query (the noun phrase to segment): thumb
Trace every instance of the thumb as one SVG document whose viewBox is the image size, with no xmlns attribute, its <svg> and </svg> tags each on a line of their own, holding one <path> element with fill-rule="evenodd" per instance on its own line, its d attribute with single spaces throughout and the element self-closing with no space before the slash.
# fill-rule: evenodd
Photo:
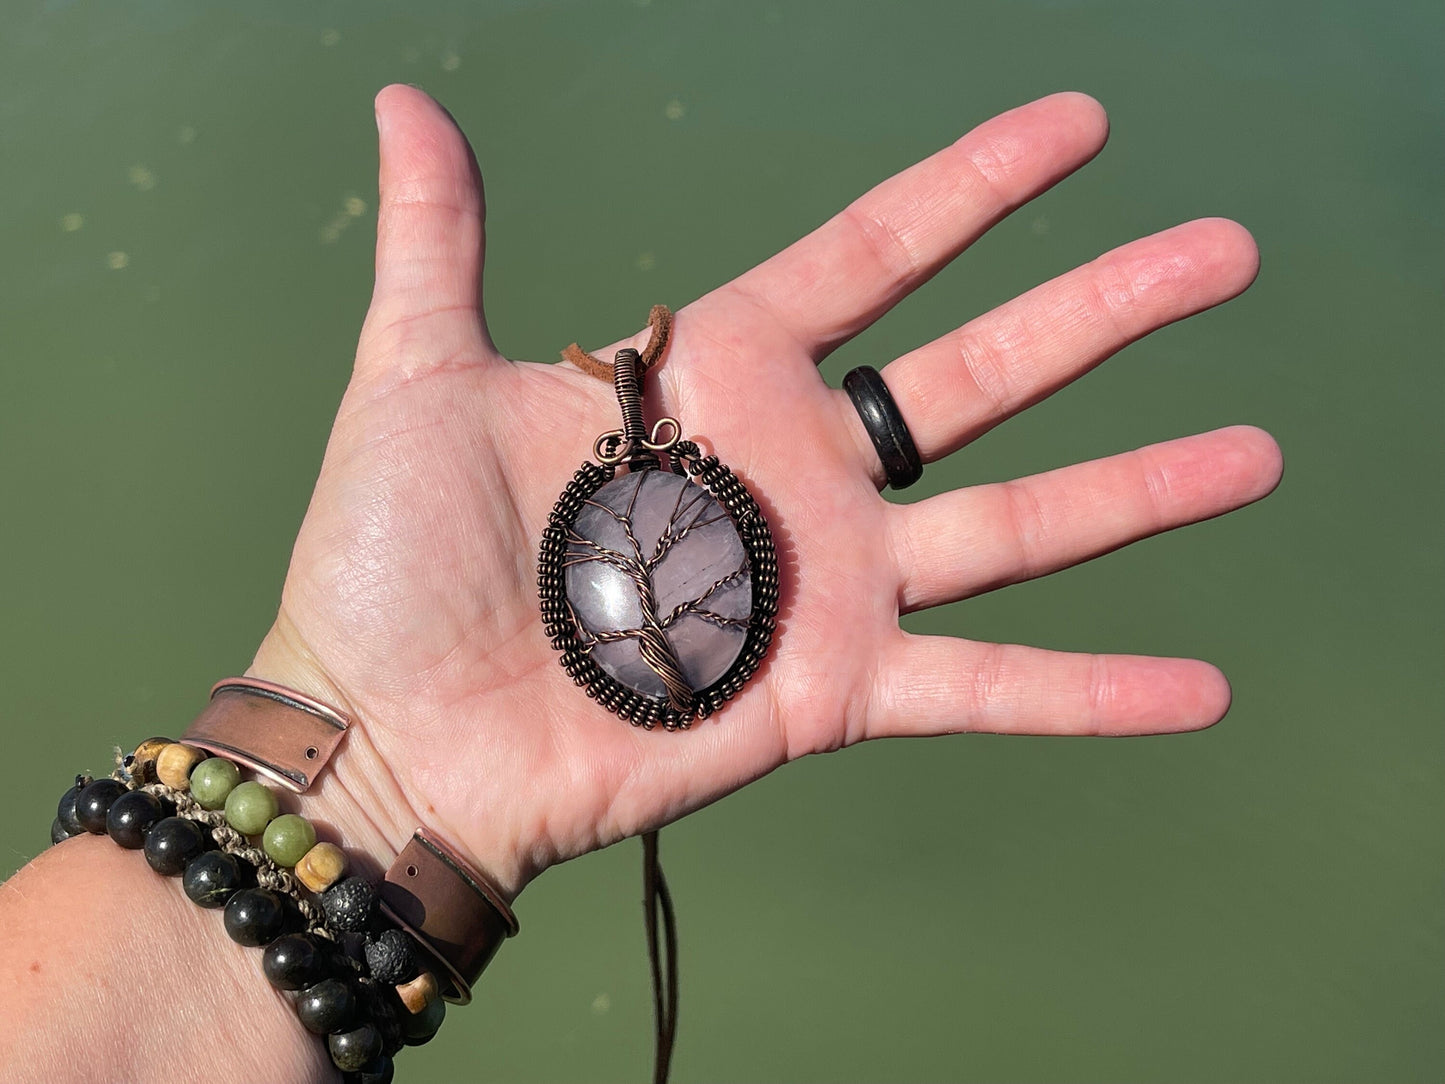
<svg viewBox="0 0 1445 1084">
<path fill-rule="evenodd" d="M 380 160 L 375 286 L 363 336 L 395 347 L 391 334 L 406 329 L 408 368 L 459 356 L 496 356 L 481 308 L 481 282 L 485 237 L 485 212 L 480 172 L 470 146 L 450 114 L 426 93 L 407 85 L 389 85 L 378 94 L 375 104 Z M 397 360 L 397 350 L 362 351 L 358 368 L 366 357 Z"/>
</svg>

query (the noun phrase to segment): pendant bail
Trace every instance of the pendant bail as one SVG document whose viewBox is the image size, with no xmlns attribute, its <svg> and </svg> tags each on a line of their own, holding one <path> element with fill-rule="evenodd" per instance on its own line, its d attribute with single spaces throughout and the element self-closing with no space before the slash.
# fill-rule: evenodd
<svg viewBox="0 0 1445 1084">
<path fill-rule="evenodd" d="M 613 367 L 613 382 L 622 416 L 622 428 L 609 431 L 598 437 L 594 445 L 594 454 L 599 462 L 614 466 L 627 462 L 632 469 L 650 469 L 659 466 L 658 453 L 670 452 L 681 437 L 680 424 L 676 418 L 664 417 L 654 424 L 649 435 L 643 412 L 642 375 L 644 371 L 639 352 L 631 347 L 617 351 Z"/>
</svg>

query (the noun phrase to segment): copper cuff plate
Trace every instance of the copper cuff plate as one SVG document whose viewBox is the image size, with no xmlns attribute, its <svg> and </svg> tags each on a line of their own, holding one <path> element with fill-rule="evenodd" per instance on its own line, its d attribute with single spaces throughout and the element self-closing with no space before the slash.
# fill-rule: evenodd
<svg viewBox="0 0 1445 1084">
<path fill-rule="evenodd" d="M 213 687 L 209 704 L 183 734 L 182 741 L 236 761 L 271 778 L 297 794 L 306 791 L 316 779 L 343 738 L 351 720 L 323 703 L 275 684 L 251 678 L 227 678 Z"/>
<path fill-rule="evenodd" d="M 391 918 L 414 935 L 436 962 L 444 999 L 463 1005 L 471 1000 L 471 987 L 506 938 L 518 932 L 517 920 L 503 898 L 482 875 L 426 829 L 419 828 L 391 865 L 379 889 L 381 907 Z M 228 758 L 274 779 L 294 792 L 304 792 L 318 777 L 343 739 L 351 720 L 325 704 L 273 683 L 245 677 L 224 679 L 213 688 L 211 702 L 183 734 L 182 741 Z"/>
<path fill-rule="evenodd" d="M 518 932 L 518 923 L 512 911 L 485 878 L 425 829 L 419 828 L 391 866 L 379 888 L 382 909 L 399 924 L 414 934 L 442 965 L 442 996 L 451 1003 L 464 1004 L 471 1000 L 471 986 L 495 954 L 502 941 Z"/>
</svg>

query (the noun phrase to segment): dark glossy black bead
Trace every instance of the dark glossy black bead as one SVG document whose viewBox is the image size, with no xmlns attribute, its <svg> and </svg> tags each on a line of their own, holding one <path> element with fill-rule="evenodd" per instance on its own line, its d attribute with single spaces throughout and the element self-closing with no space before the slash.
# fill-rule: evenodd
<svg viewBox="0 0 1445 1084">
<path fill-rule="evenodd" d="M 344 1072 L 355 1072 L 370 1064 L 381 1054 L 381 1036 L 369 1023 L 354 1029 L 329 1034 L 327 1040 L 328 1048 L 333 1064 Z"/>
<path fill-rule="evenodd" d="M 396 985 L 414 978 L 418 970 L 411 935 L 400 929 L 388 929 L 366 943 L 365 956 L 369 972 L 373 980 L 384 985 Z"/>
<path fill-rule="evenodd" d="M 164 813 L 161 802 L 154 795 L 142 790 L 134 790 L 121 795 L 111 804 L 106 817 L 106 830 L 113 841 L 126 849 L 140 849 L 153 826 L 164 818 Z"/>
<path fill-rule="evenodd" d="M 329 924 L 337 930 L 356 932 L 364 931 L 370 923 L 376 911 L 377 896 L 373 887 L 363 877 L 353 876 L 339 882 L 326 890 L 321 896 L 321 903 Z"/>
<path fill-rule="evenodd" d="M 355 997 L 350 987 L 340 980 L 332 978 L 324 980 L 303 990 L 295 1002 L 295 1009 L 302 1024 L 312 1033 L 321 1034 L 342 1030 L 351 1024 L 355 1007 Z"/>
<path fill-rule="evenodd" d="M 278 938 L 266 947 L 263 957 L 263 970 L 269 982 L 276 988 L 286 990 L 299 990 L 316 984 L 326 977 L 329 967 L 325 957 L 311 937 L 304 934 L 289 934 Z"/>
<path fill-rule="evenodd" d="M 80 793 L 93 780 L 88 776 L 77 776 L 77 782 L 65 791 L 58 803 L 57 812 L 57 820 L 70 836 L 78 835 L 86 831 L 77 818 L 77 804 Z"/>
<path fill-rule="evenodd" d="M 205 831 L 198 822 L 183 817 L 167 817 L 156 823 L 145 838 L 144 851 L 147 862 L 157 873 L 169 876 L 177 876 L 182 874 L 189 862 L 205 849 Z"/>
<path fill-rule="evenodd" d="M 444 1022 L 446 1004 L 439 996 L 418 1014 L 405 1013 L 402 1024 L 405 1044 L 409 1046 L 423 1045 L 431 1040 Z"/>
<path fill-rule="evenodd" d="M 394 1063 L 391 1057 L 383 1053 L 362 1069 L 344 1078 L 348 1084 L 393 1084 L 394 1078 Z"/>
<path fill-rule="evenodd" d="M 277 938 L 282 931 L 286 916 L 280 898 L 275 892 L 261 888 L 252 888 L 235 893 L 225 905 L 224 924 L 228 935 L 239 944 L 251 947 L 257 947 L 268 944 Z"/>
<path fill-rule="evenodd" d="M 186 865 L 183 877 L 183 888 L 188 898 L 201 907 L 212 909 L 224 907 L 235 893 L 247 887 L 250 879 L 243 868 L 244 864 L 233 855 L 221 850 L 203 851 Z"/>
<path fill-rule="evenodd" d="M 295 900 L 289 896 L 281 895 L 284 914 L 284 920 L 281 935 L 306 933 L 311 926 Z"/>
<path fill-rule="evenodd" d="M 51 844 L 54 845 L 71 837 L 71 833 L 67 832 L 65 828 L 58 817 L 52 821 L 51 832 Z"/>
<path fill-rule="evenodd" d="M 103 778 L 92 782 L 81 791 L 76 804 L 76 818 L 83 829 L 93 834 L 104 834 L 106 830 L 106 819 L 110 806 L 122 795 L 126 792 L 126 787 L 115 779 Z"/>
</svg>

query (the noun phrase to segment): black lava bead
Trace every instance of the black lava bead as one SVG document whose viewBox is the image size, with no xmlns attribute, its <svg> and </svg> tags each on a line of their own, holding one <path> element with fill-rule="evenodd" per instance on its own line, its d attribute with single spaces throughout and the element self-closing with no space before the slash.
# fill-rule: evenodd
<svg viewBox="0 0 1445 1084">
<path fill-rule="evenodd" d="M 225 906 L 234 894 L 246 886 L 249 879 L 240 860 L 225 851 L 213 850 L 203 852 L 191 860 L 185 867 L 183 878 L 183 888 L 187 896 L 195 903 L 204 908 L 215 909 Z"/>
<path fill-rule="evenodd" d="M 161 803 L 154 795 L 142 790 L 133 790 L 121 795 L 111 804 L 106 817 L 106 830 L 113 841 L 126 849 L 140 849 L 153 826 L 165 816 Z"/>
<path fill-rule="evenodd" d="M 377 899 L 375 891 L 363 877 L 353 876 L 340 881 L 322 894 L 321 902 L 329 924 L 337 930 L 359 932 L 366 929 L 375 914 Z"/>
<path fill-rule="evenodd" d="M 366 1066 L 381 1054 L 381 1037 L 374 1027 L 368 1024 L 352 1030 L 329 1034 L 327 1039 L 329 1052 L 334 1065 L 344 1072 L 355 1072 Z"/>
<path fill-rule="evenodd" d="M 225 905 L 224 924 L 228 935 L 239 944 L 251 947 L 257 947 L 268 944 L 279 936 L 285 923 L 286 914 L 279 896 L 270 890 L 259 888 L 252 888 L 235 893 Z"/>
<path fill-rule="evenodd" d="M 433 1038 L 444 1021 L 446 1004 L 439 996 L 418 1014 L 406 1013 L 403 1022 L 404 1041 L 407 1046 L 422 1046 Z"/>
<path fill-rule="evenodd" d="M 318 948 L 313 938 L 304 934 L 289 934 L 278 938 L 267 947 L 263 956 L 263 970 L 268 980 L 274 987 L 284 990 L 299 990 L 316 984 L 324 978 L 328 969 L 326 958 Z"/>
<path fill-rule="evenodd" d="M 312 1033 L 321 1034 L 342 1030 L 352 1022 L 355 1004 L 355 999 L 351 988 L 340 980 L 332 978 L 324 980 L 303 990 L 295 1002 L 295 1009 L 302 1024 Z"/>
<path fill-rule="evenodd" d="M 157 873 L 169 876 L 178 876 L 184 871 L 189 862 L 205 849 L 205 833 L 199 822 L 181 817 L 167 817 L 156 823 L 145 838 L 144 851 L 147 862 Z"/>
<path fill-rule="evenodd" d="M 418 969 L 409 934 L 399 929 L 389 929 L 367 943 L 365 947 L 365 957 L 371 977 L 377 982 L 386 985 L 396 985 L 414 978 Z"/>
<path fill-rule="evenodd" d="M 361 1069 L 351 1079 L 357 1084 L 393 1084 L 394 1078 L 394 1063 L 392 1058 L 383 1053 L 377 1057 L 374 1061 Z"/>
<path fill-rule="evenodd" d="M 51 841 L 52 845 L 57 844 L 72 836 L 66 830 L 58 817 L 52 821 L 51 832 Z"/>
<path fill-rule="evenodd" d="M 86 831 L 97 835 L 106 833 L 106 819 L 110 806 L 122 795 L 126 793 L 126 787 L 118 781 L 110 778 L 105 778 L 93 781 L 81 791 L 76 803 L 76 818 Z"/>
<path fill-rule="evenodd" d="M 80 793 L 93 780 L 88 776 L 77 776 L 77 782 L 65 791 L 58 804 L 57 813 L 57 820 L 70 836 L 78 835 L 86 831 L 77 818 L 77 804 Z"/>
</svg>

